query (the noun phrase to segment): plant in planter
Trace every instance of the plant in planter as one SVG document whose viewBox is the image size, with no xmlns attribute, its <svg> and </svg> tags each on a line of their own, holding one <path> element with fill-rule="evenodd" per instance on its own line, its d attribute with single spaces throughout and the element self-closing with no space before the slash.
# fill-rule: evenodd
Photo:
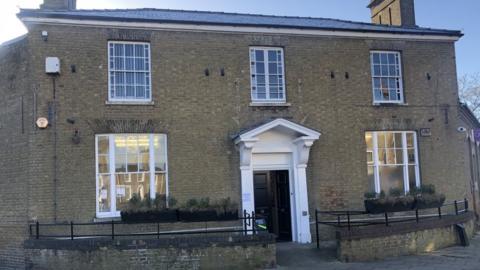
<svg viewBox="0 0 480 270">
<path fill-rule="evenodd" d="M 389 192 L 389 196 L 387 197 L 386 212 L 398 212 L 411 210 L 413 207 L 415 202 L 415 198 L 409 194 L 405 195 L 402 189 L 396 188 L 392 188 Z"/>
<path fill-rule="evenodd" d="M 382 213 L 385 211 L 384 206 L 386 203 L 385 192 L 381 190 L 381 193 L 372 192 L 368 192 L 364 194 L 365 199 L 364 202 L 366 212 L 373 214 L 377 214 Z"/>
<path fill-rule="evenodd" d="M 369 192 L 365 194 L 365 208 L 368 213 L 374 214 L 378 214 L 388 212 L 397 212 L 411 210 L 414 204 L 415 200 L 413 196 L 409 195 L 405 195 L 401 189 L 395 188 L 391 188 L 387 197 L 383 190 L 380 194 Z"/>
<path fill-rule="evenodd" d="M 423 185 L 419 188 L 415 187 L 409 192 L 415 199 L 414 209 L 421 209 L 438 208 L 442 206 L 446 200 L 446 196 L 443 194 L 436 194 L 436 190 L 434 185 Z"/>
<path fill-rule="evenodd" d="M 211 203 L 209 198 L 207 196 L 206 198 L 194 199 L 189 199 L 179 211 L 179 217 L 181 221 L 188 222 L 215 221 L 219 221 L 234 220 L 238 219 L 238 206 L 236 203 L 232 202 L 230 198 L 224 198 L 217 201 Z"/>
<path fill-rule="evenodd" d="M 176 200 L 171 197 L 167 199 L 166 195 L 156 194 L 156 199 L 152 199 L 149 197 L 147 197 L 142 200 L 138 194 L 134 194 L 129 201 L 125 210 L 121 212 L 122 221 L 129 222 L 174 222 L 178 221 L 178 211 L 175 209 L 171 209 L 176 205 Z"/>
<path fill-rule="evenodd" d="M 191 222 L 212 221 L 217 220 L 217 212 L 214 207 L 210 205 L 210 200 L 207 196 L 206 198 L 202 198 L 198 200 L 194 198 L 187 201 L 184 206 L 180 208 L 179 213 L 179 221 Z"/>
<path fill-rule="evenodd" d="M 231 201 L 230 197 L 226 197 L 228 198 L 223 198 L 219 200 L 216 204 L 218 220 L 234 220 L 238 219 L 238 204 Z"/>
</svg>

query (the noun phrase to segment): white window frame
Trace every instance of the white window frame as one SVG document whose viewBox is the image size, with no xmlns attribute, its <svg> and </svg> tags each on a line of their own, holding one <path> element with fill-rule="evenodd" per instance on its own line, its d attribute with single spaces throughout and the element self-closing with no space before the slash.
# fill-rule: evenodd
<svg viewBox="0 0 480 270">
<path fill-rule="evenodd" d="M 115 102 L 122 103 L 151 103 L 153 94 L 152 85 L 152 62 L 151 47 L 149 42 L 144 42 L 122 41 L 108 41 L 107 47 L 108 61 L 108 101 L 115 103 Z M 139 99 L 135 98 L 134 99 L 130 98 L 117 98 L 112 96 L 111 89 L 112 85 L 111 84 L 111 77 L 110 72 L 122 72 L 122 70 L 113 70 L 111 69 L 110 64 L 111 59 L 112 55 L 110 53 L 110 44 L 119 44 L 148 45 L 148 50 L 149 58 L 148 56 L 149 66 L 148 64 L 149 81 L 148 85 L 150 90 L 149 98 L 143 98 Z M 127 72 L 136 72 L 134 71 L 129 71 L 123 70 Z M 124 56 L 125 58 L 125 53 Z"/>
<path fill-rule="evenodd" d="M 371 78 L 372 86 L 372 94 L 373 104 L 404 104 L 404 96 L 403 77 L 402 54 L 398 51 L 376 50 L 371 50 L 370 53 Z M 399 72 L 399 76 L 375 76 L 374 72 L 373 53 L 393 54 L 398 58 Z M 375 95 L 375 78 L 398 78 L 399 82 L 400 100 L 376 100 Z"/>
<path fill-rule="evenodd" d="M 116 196 L 117 188 L 115 176 L 115 145 L 114 140 L 115 136 L 130 136 L 149 135 L 149 151 L 150 159 L 149 157 L 150 191 L 150 198 L 154 199 L 156 195 L 155 192 L 155 176 L 158 171 L 155 171 L 155 157 L 153 141 L 154 141 L 154 136 L 159 135 L 164 136 L 165 140 L 165 171 L 161 172 L 165 174 L 165 195 L 167 199 L 169 196 L 169 184 L 168 161 L 168 136 L 165 134 L 123 134 L 95 134 L 95 162 L 96 180 L 95 184 L 96 188 L 96 193 L 95 197 L 96 205 L 96 218 L 110 218 L 119 217 L 121 211 L 117 211 L 116 204 Z M 110 194 L 110 212 L 100 212 L 98 199 L 99 189 L 98 183 L 100 174 L 98 168 L 98 158 L 99 154 L 98 150 L 98 138 L 104 136 L 109 136 L 109 151 L 108 158 L 109 156 Z M 167 203 L 168 205 L 168 198 Z"/>
<path fill-rule="evenodd" d="M 268 47 L 251 46 L 249 49 L 249 55 L 250 75 L 251 89 L 250 87 L 251 99 L 252 103 L 260 104 L 265 103 L 286 103 L 286 89 L 285 84 L 286 86 L 285 67 L 285 58 L 284 49 L 281 47 Z M 283 98 L 279 99 L 274 99 L 270 98 L 269 73 L 266 73 L 269 71 L 268 52 L 270 50 L 281 51 L 282 57 L 282 74 L 278 74 L 283 78 L 281 86 L 283 90 Z M 253 75 L 257 75 L 258 74 L 253 72 L 251 61 L 252 63 L 252 50 L 256 51 L 257 50 L 263 50 L 264 54 L 265 83 L 266 97 L 265 99 L 259 99 L 254 96 L 253 91 L 253 87 L 259 88 L 253 79 Z"/>
<path fill-rule="evenodd" d="M 375 192 L 380 194 L 381 190 L 381 183 L 379 168 L 382 166 L 403 166 L 403 173 L 404 177 L 403 181 L 405 194 L 410 191 L 409 178 L 408 166 L 415 166 L 415 170 L 416 186 L 420 187 L 421 183 L 418 150 L 417 133 L 414 131 L 366 131 L 372 134 L 373 156 L 373 165 L 367 162 L 367 166 L 373 166 L 374 178 Z M 402 133 L 402 149 L 403 163 L 394 165 L 383 165 L 379 164 L 378 151 L 378 133 Z M 413 143 L 415 154 L 415 164 L 410 164 L 408 159 L 407 134 L 413 134 Z"/>
</svg>

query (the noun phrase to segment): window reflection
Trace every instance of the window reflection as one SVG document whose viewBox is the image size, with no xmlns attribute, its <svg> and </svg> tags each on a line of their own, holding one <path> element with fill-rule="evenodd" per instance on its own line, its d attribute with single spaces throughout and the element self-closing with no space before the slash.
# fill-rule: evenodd
<svg viewBox="0 0 480 270">
<path fill-rule="evenodd" d="M 166 195 L 167 191 L 167 161 L 166 136 L 159 134 L 114 134 L 110 135 L 97 135 L 97 171 L 98 209 L 99 213 L 107 213 L 114 215 L 125 207 L 128 201 L 134 194 L 138 194 L 142 199 L 148 197 L 154 198 L 157 194 Z M 110 166 L 114 167 L 113 174 L 110 173 Z M 112 143 L 114 149 L 110 149 L 110 142 Z M 115 194 L 113 199 L 111 194 Z"/>
</svg>

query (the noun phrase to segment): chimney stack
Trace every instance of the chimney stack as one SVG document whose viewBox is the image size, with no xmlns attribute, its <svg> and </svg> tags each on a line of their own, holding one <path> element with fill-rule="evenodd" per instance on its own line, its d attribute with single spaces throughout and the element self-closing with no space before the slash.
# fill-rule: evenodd
<svg viewBox="0 0 480 270">
<path fill-rule="evenodd" d="M 76 0 L 44 0 L 44 2 L 40 7 L 41 9 L 56 10 L 75 10 L 76 8 Z"/>
<path fill-rule="evenodd" d="M 414 4 L 414 0 L 372 0 L 368 6 L 371 10 L 372 23 L 377 24 L 392 25 L 397 26 L 414 27 L 416 26 Z"/>
</svg>

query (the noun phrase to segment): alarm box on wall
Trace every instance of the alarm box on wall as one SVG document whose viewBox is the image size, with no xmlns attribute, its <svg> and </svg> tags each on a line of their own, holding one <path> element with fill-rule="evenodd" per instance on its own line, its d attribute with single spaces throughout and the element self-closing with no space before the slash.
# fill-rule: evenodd
<svg viewBox="0 0 480 270">
<path fill-rule="evenodd" d="M 57 57 L 47 57 L 46 60 L 46 66 L 45 66 L 47 75 L 48 74 L 59 74 L 60 72 L 60 59 Z"/>
</svg>

